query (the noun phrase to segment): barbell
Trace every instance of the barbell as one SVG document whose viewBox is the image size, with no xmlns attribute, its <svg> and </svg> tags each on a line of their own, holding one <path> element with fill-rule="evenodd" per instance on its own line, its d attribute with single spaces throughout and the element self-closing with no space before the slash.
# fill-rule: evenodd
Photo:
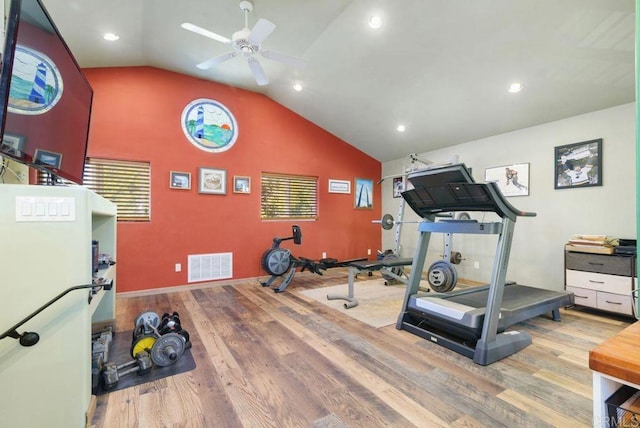
<svg viewBox="0 0 640 428">
<path fill-rule="evenodd" d="M 380 220 L 372 220 L 372 223 L 376 224 L 380 224 L 382 228 L 386 230 L 390 230 L 393 226 L 397 224 L 412 223 L 420 223 L 423 221 L 396 221 L 391 214 L 386 213 Z M 469 214 L 465 212 L 458 214 L 457 220 L 466 220 L 470 219 Z M 445 213 L 447 214 L 435 215 L 438 217 L 444 217 L 451 218 L 454 216 L 450 213 Z"/>
</svg>

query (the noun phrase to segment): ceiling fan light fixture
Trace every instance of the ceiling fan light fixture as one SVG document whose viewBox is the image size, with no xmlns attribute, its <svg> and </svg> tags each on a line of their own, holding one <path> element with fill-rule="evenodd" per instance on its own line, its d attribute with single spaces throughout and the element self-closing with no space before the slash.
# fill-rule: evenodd
<svg viewBox="0 0 640 428">
<path fill-rule="evenodd" d="M 521 83 L 515 82 L 509 86 L 509 87 L 508 91 L 511 93 L 516 93 L 520 92 L 523 88 L 523 86 Z"/>
<path fill-rule="evenodd" d="M 382 20 L 380 16 L 378 15 L 372 15 L 369 19 L 368 23 L 370 27 L 374 29 L 378 29 L 380 28 L 382 24 Z"/>
<path fill-rule="evenodd" d="M 103 39 L 109 41 L 115 41 L 119 40 L 120 37 L 116 34 L 112 33 L 106 33 L 103 35 Z"/>
</svg>

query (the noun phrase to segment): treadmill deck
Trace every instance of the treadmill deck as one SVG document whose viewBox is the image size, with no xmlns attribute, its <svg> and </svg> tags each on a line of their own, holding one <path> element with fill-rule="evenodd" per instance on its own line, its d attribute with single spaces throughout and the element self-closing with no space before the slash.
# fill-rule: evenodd
<svg viewBox="0 0 640 428">
<path fill-rule="evenodd" d="M 488 296 L 489 286 L 459 292 L 432 296 L 412 295 L 407 306 L 408 311 L 420 318 L 422 322 L 441 328 L 451 329 L 453 325 L 461 336 L 478 339 L 481 335 Z M 566 306 L 573 304 L 573 294 L 515 284 L 504 287 L 503 297 L 499 319 L 499 331 L 503 331 L 513 324 L 545 314 Z"/>
</svg>

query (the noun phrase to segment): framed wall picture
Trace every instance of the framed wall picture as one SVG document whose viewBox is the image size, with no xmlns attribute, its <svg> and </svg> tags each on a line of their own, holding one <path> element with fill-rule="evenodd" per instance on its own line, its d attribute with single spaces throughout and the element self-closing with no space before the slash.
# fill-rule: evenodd
<svg viewBox="0 0 640 428">
<path fill-rule="evenodd" d="M 373 180 L 369 179 L 359 178 L 355 178 L 355 186 L 354 184 L 355 192 L 355 197 L 354 201 L 356 209 L 373 209 Z"/>
<path fill-rule="evenodd" d="M 37 165 L 44 165 L 56 169 L 60 169 L 61 164 L 62 160 L 62 154 L 38 149 L 35 150 L 33 161 Z"/>
<path fill-rule="evenodd" d="M 200 167 L 199 170 L 198 192 L 206 194 L 215 194 L 226 195 L 226 170 L 206 167 Z"/>
<path fill-rule="evenodd" d="M 404 186 L 403 177 L 394 177 L 393 180 L 393 198 L 399 198 L 403 195 L 400 194 L 404 191 Z"/>
<path fill-rule="evenodd" d="M 191 189 L 191 174 L 187 172 L 170 171 L 170 188 L 174 189 L 178 189 L 187 190 Z"/>
<path fill-rule="evenodd" d="M 559 189 L 581 187 L 602 186 L 602 139 L 595 139 L 582 142 L 555 147 L 554 152 L 555 165 L 554 188 Z"/>
<path fill-rule="evenodd" d="M 517 164 L 488 168 L 485 171 L 485 182 L 496 182 L 504 196 L 529 196 L 529 163 L 520 163 L 522 164 Z"/>
<path fill-rule="evenodd" d="M 328 192 L 332 193 L 351 194 L 351 182 L 347 180 L 342 180 L 328 179 Z"/>
<path fill-rule="evenodd" d="M 249 194 L 251 190 L 250 185 L 250 177 L 244 176 L 234 176 L 233 183 L 233 193 Z"/>
</svg>

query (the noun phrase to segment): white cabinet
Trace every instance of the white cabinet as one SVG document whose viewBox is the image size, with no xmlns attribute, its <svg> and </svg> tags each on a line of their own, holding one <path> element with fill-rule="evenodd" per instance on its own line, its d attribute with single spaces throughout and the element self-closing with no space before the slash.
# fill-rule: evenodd
<svg viewBox="0 0 640 428">
<path fill-rule="evenodd" d="M 576 305 L 584 306 L 627 315 L 633 315 L 632 304 L 633 277 L 634 271 L 635 257 L 629 256 L 593 254 L 566 251 L 565 256 L 565 289 L 574 293 Z"/>
<path fill-rule="evenodd" d="M 2 245 L 2 256 L 0 260 L 0 294 L 2 301 L 0 316 L 0 333 L 7 330 L 68 288 L 92 283 L 92 240 L 99 240 L 100 252 L 111 254 L 116 261 L 116 206 L 110 202 L 83 187 L 0 185 L 0 241 Z M 4 426 L 84 427 L 91 396 L 91 321 L 105 321 L 115 318 L 115 281 L 112 291 L 99 291 L 89 304 L 89 290 L 75 290 L 66 295 L 17 329 L 18 334 L 27 331 L 37 332 L 41 338 L 35 346 L 24 347 L 11 337 L 0 340 L 0 420 Z M 115 270 L 111 269 L 109 274 L 115 277 Z"/>
</svg>

